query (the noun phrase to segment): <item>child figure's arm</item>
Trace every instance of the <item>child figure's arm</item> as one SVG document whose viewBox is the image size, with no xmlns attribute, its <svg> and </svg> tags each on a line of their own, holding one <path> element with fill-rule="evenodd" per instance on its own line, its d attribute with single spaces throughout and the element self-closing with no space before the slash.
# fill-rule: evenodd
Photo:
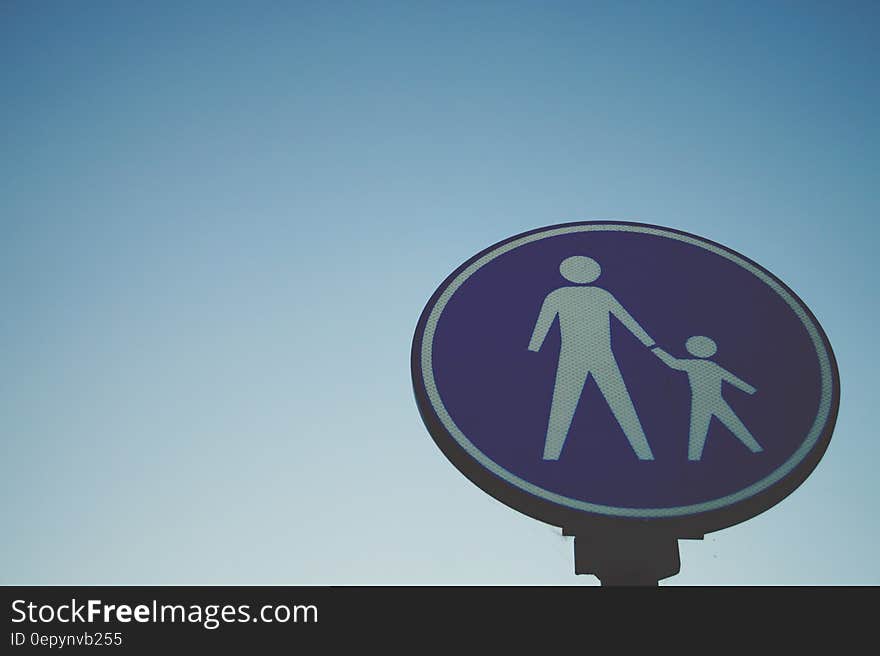
<svg viewBox="0 0 880 656">
<path fill-rule="evenodd" d="M 668 367 L 678 370 L 685 370 L 686 368 L 684 365 L 685 361 L 674 357 L 669 354 L 659 346 L 655 346 L 651 351 L 664 362 Z"/>
<path fill-rule="evenodd" d="M 756 388 L 742 380 L 722 367 L 719 366 L 723 374 L 723 379 L 725 380 L 739 389 L 749 394 L 753 394 L 756 392 Z"/>
</svg>

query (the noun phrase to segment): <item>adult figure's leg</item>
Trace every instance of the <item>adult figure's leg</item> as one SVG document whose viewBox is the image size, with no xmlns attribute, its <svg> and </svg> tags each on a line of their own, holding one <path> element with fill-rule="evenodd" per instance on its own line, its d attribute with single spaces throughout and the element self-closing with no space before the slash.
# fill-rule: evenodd
<svg viewBox="0 0 880 656">
<path fill-rule="evenodd" d="M 585 363 L 573 362 L 562 355 L 558 366 L 553 393 L 549 420 L 544 447 L 543 460 L 558 460 L 568 434 L 573 417 L 589 373 L 589 368 Z"/>
<path fill-rule="evenodd" d="M 641 460 L 653 460 L 654 457 L 629 394 L 620 371 L 615 361 L 613 359 L 591 370 L 599 388 L 617 421 L 637 456 Z"/>
</svg>

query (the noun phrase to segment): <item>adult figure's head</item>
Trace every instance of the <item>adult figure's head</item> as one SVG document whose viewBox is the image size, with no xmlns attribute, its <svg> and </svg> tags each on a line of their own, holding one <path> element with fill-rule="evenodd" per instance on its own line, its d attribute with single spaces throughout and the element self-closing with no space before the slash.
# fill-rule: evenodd
<svg viewBox="0 0 880 656">
<path fill-rule="evenodd" d="M 559 268 L 562 276 L 567 280 L 573 283 L 580 284 L 588 284 L 593 282 L 600 276 L 601 270 L 600 266 L 596 261 L 589 257 L 583 256 L 571 256 L 562 261 Z"/>
<path fill-rule="evenodd" d="M 685 346 L 688 352 L 692 355 L 699 358 L 708 358 L 714 355 L 717 350 L 717 345 L 711 338 L 704 336 L 693 336 L 687 339 Z"/>
</svg>

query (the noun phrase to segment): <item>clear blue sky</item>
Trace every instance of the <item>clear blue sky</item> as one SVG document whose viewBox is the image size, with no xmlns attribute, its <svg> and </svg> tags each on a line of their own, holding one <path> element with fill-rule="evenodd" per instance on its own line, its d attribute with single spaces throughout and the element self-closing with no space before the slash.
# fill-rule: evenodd
<svg viewBox="0 0 880 656">
<path fill-rule="evenodd" d="M 689 231 L 726 244 L 763 264 L 790 285 L 815 312 L 835 347 L 842 379 L 841 417 L 829 451 L 812 477 L 786 501 L 758 518 L 682 546 L 683 572 L 669 584 L 880 583 L 878 510 L 880 445 L 868 415 L 876 409 L 880 139 L 876 2 L 264 2 L 38 3 L 8 0 L 0 5 L 0 299 L 0 492 L 2 583 L 278 583 L 301 584 L 465 583 L 590 584 L 594 578 L 573 576 L 572 544 L 555 530 L 504 507 L 468 482 L 442 456 L 422 426 L 412 398 L 408 359 L 411 336 L 423 304 L 448 272 L 479 249 L 524 230 L 571 219 L 641 220 Z"/>
</svg>

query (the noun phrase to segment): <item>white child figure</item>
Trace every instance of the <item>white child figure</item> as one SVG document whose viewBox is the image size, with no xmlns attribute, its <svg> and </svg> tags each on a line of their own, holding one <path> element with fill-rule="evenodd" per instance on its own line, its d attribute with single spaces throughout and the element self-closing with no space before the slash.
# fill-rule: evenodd
<svg viewBox="0 0 880 656">
<path fill-rule="evenodd" d="M 711 338 L 703 336 L 692 336 L 686 342 L 686 349 L 694 358 L 675 358 L 659 347 L 655 347 L 651 350 L 666 364 L 673 369 L 684 371 L 688 374 L 692 394 L 688 457 L 692 461 L 700 461 L 712 416 L 719 420 L 747 447 L 754 453 L 764 450 L 728 404 L 722 397 L 722 385 L 724 381 L 749 394 L 754 394 L 756 389 L 716 363 L 708 359 L 716 353 L 718 347 Z"/>
</svg>

